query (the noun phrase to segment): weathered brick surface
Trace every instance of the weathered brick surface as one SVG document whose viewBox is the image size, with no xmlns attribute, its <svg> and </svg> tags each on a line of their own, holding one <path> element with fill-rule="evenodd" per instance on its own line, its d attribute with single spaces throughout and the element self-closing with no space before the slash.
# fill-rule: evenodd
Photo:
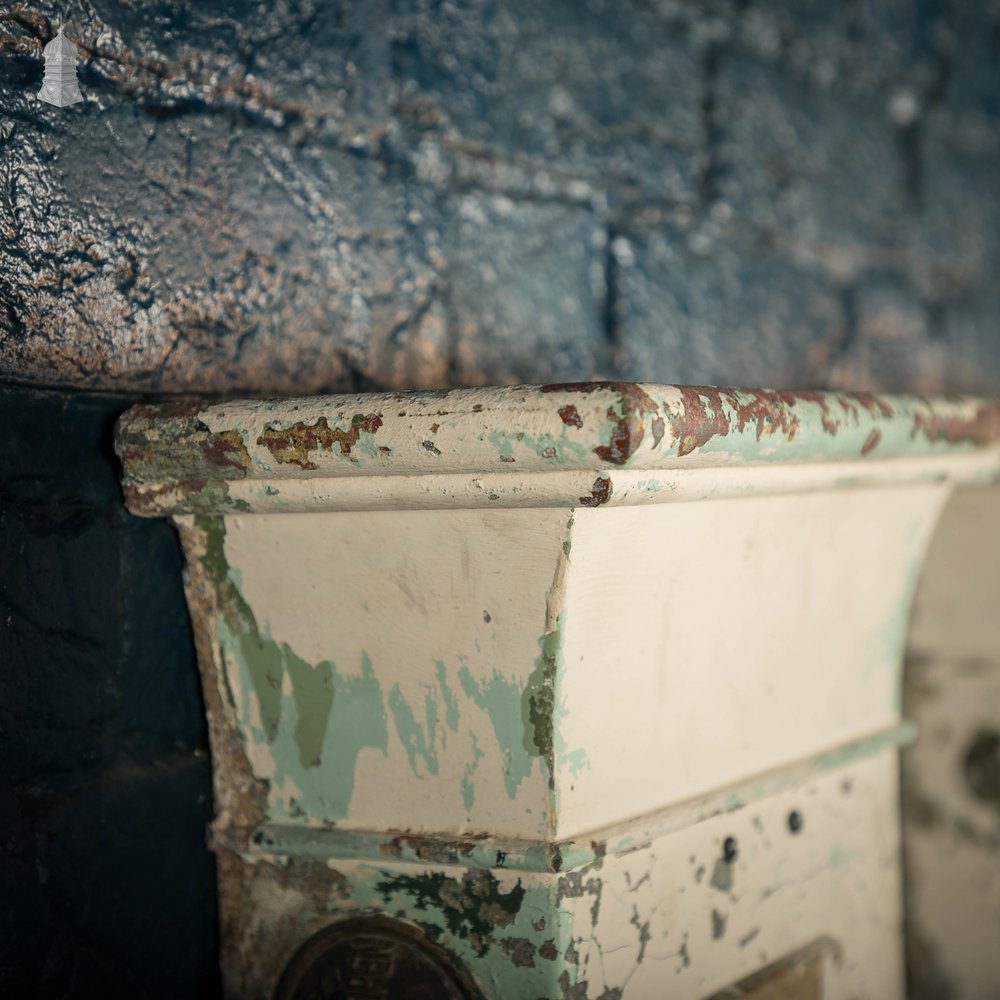
<svg viewBox="0 0 1000 1000">
<path fill-rule="evenodd" d="M 807 387 L 820 381 L 846 336 L 846 320 L 839 295 L 828 279 L 801 267 L 764 238 L 733 231 L 739 228 L 730 220 L 683 232 L 664 231 L 662 227 L 618 236 L 611 246 L 615 254 L 616 316 L 621 345 L 617 363 L 626 378 L 699 384 L 796 385 Z M 787 338 L 794 337 L 799 347 L 794 353 L 787 350 Z"/>
<path fill-rule="evenodd" d="M 963 131 L 945 116 L 936 116 L 930 120 L 922 141 L 922 203 L 915 217 L 919 232 L 915 241 L 917 273 L 924 283 L 929 296 L 937 300 L 956 299 L 995 286 L 1000 275 L 1000 132 L 983 129 L 982 123 L 973 122 Z"/>
<path fill-rule="evenodd" d="M 780 68 L 736 56 L 720 58 L 714 116 L 718 133 L 718 194 L 739 214 L 763 229 L 773 229 L 780 240 L 806 244 L 820 257 L 841 253 L 861 261 L 891 245 L 894 227 L 904 216 L 906 197 L 902 159 L 886 107 L 849 100 L 804 81 L 793 87 Z"/>
<path fill-rule="evenodd" d="M 1000 353 L 979 348 L 993 319 L 980 303 L 998 278 L 996 213 L 1000 132 L 996 4 L 963 0 L 883 0 L 871 4 L 612 2 L 499 3 L 493 0 L 308 4 L 293 0 L 277 5 L 85 5 L 60 6 L 83 50 L 84 104 L 60 111 L 35 101 L 55 6 L 25 3 L 0 15 L 0 377 L 44 384 L 164 391 L 283 392 L 376 386 L 424 386 L 615 374 L 651 378 L 689 371 L 723 382 L 794 379 L 947 389 L 996 383 Z M 856 330 L 840 337 L 808 311 L 821 299 L 849 301 L 879 275 L 912 292 L 900 308 L 924 310 L 928 331 L 949 328 L 951 311 L 980 331 L 911 345 L 925 357 L 898 368 L 885 352 L 858 352 Z M 663 259 L 689 255 L 694 240 L 698 277 L 673 316 L 677 271 L 663 276 Z M 591 225 L 638 248 L 628 269 L 582 231 Z M 757 240 L 766 244 L 769 266 L 737 266 Z M 477 236 L 469 208 L 495 220 Z M 500 263 L 490 278 L 479 263 L 495 253 Z M 499 197 L 516 206 L 506 218 L 495 215 Z M 655 359 L 678 337 L 669 366 Z"/>
<path fill-rule="evenodd" d="M 469 3 L 444 2 L 404 5 L 408 11 L 395 22 L 395 42 L 401 79 L 439 109 L 443 133 L 505 154 L 536 159 L 538 170 L 553 169 L 640 197 L 684 196 L 695 182 L 702 146 L 700 51 L 691 36 L 689 20 L 664 12 L 641 0 L 533 3 L 529 0 L 479 0 Z"/>
<path fill-rule="evenodd" d="M 581 371 L 609 370 L 608 359 L 600 354 L 603 345 L 602 306 L 605 299 L 605 230 L 588 210 L 569 206 L 515 202 L 503 196 L 486 197 L 467 195 L 459 199 L 444 244 L 444 251 L 454 262 L 450 272 L 447 314 L 456 338 L 454 378 L 460 383 L 550 381 L 569 381 Z"/>
</svg>

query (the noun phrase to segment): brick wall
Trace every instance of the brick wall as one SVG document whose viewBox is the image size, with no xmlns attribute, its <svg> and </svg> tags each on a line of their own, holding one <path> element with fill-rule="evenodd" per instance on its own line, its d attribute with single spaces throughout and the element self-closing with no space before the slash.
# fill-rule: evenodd
<svg viewBox="0 0 1000 1000">
<path fill-rule="evenodd" d="M 670 381 L 989 392 L 1000 378 L 1000 5 L 969 0 L 857 0 L 832 4 L 599 0 L 319 3 L 104 3 L 60 6 L 82 51 L 80 78 L 87 103 L 57 110 L 34 100 L 56 9 L 39 3 L 0 11 L 0 373 L 30 383 L 160 391 L 301 391 L 372 386 L 419 386 L 605 377 Z"/>
</svg>

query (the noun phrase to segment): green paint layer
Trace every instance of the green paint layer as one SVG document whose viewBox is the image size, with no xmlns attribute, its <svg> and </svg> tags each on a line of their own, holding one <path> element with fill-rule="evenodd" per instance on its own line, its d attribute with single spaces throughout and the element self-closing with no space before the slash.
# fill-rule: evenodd
<svg viewBox="0 0 1000 1000">
<path fill-rule="evenodd" d="M 527 747 L 525 738 L 521 704 L 523 693 L 519 684 L 495 670 L 489 678 L 477 681 L 467 666 L 463 665 L 458 673 L 459 681 L 466 695 L 489 716 L 502 754 L 505 788 L 510 799 L 515 799 L 521 783 L 531 772 L 535 756 Z"/>
<path fill-rule="evenodd" d="M 305 817 L 335 823 L 347 815 L 353 793 L 357 757 L 366 746 L 387 753 L 388 729 L 383 694 L 368 657 L 362 653 L 359 674 L 350 675 L 339 672 L 335 663 L 325 660 L 313 665 L 297 655 L 287 643 L 277 643 L 258 624 L 239 587 L 239 572 L 229 567 L 225 555 L 225 522 L 221 516 L 199 516 L 195 522 L 205 532 L 206 550 L 202 562 L 215 587 L 219 611 L 217 634 L 229 691 L 243 691 L 242 699 L 232 698 L 250 760 L 260 761 L 262 745 L 266 745 L 270 769 L 257 775 L 270 780 L 269 807 L 271 820 L 280 822 Z M 255 727 L 248 694 L 252 693 L 261 725 Z"/>
</svg>

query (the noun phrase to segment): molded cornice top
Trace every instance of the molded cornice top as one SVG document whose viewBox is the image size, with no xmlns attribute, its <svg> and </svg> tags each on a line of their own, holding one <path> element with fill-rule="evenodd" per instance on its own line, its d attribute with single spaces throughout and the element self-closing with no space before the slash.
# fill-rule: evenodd
<svg viewBox="0 0 1000 1000">
<path fill-rule="evenodd" d="M 925 479 L 988 480 L 1000 475 L 1000 403 L 967 397 L 930 397 L 596 382 L 555 385 L 274 399 L 136 405 L 120 419 L 115 435 L 129 509 L 143 515 L 238 511 L 261 512 L 494 506 L 600 506 L 858 486 Z"/>
</svg>

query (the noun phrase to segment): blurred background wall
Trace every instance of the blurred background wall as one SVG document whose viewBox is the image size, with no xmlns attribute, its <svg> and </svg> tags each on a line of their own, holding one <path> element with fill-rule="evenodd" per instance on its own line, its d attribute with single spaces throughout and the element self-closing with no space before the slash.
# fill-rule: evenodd
<svg viewBox="0 0 1000 1000">
<path fill-rule="evenodd" d="M 175 541 L 166 525 L 129 519 L 121 507 L 108 437 L 114 416 L 134 400 L 176 394 L 299 393 L 601 378 L 771 386 L 997 393 L 1000 378 L 1000 5 L 994 0 L 806 0 L 411 2 L 71 0 L 0 7 L 0 401 L 5 437 L 0 466 L 0 975 L 66 997 L 126 981 L 135 996 L 211 995 L 215 988 L 211 861 L 204 847 L 209 775 Z M 43 48 L 60 22 L 80 48 L 81 104 L 61 110 L 38 102 Z"/>
</svg>

